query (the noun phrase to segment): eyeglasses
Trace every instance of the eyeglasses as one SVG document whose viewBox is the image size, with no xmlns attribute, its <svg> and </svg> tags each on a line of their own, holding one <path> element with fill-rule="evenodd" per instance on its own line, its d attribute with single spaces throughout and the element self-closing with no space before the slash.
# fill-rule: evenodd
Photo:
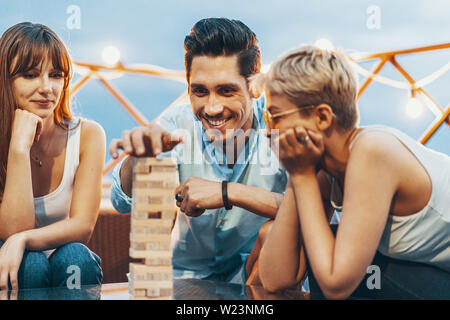
<svg viewBox="0 0 450 320">
<path fill-rule="evenodd" d="M 279 113 L 273 115 L 264 108 L 262 110 L 263 115 L 265 123 L 267 128 L 272 129 L 278 129 L 278 123 L 277 119 L 281 118 L 281 117 L 295 113 L 305 109 L 313 108 L 317 107 L 314 105 L 310 105 L 306 106 L 298 107 L 297 108 L 283 112 Z"/>
</svg>

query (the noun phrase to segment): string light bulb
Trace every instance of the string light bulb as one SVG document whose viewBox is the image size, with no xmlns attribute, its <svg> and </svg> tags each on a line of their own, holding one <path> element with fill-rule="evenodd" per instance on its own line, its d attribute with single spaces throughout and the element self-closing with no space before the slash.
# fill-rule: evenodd
<svg viewBox="0 0 450 320">
<path fill-rule="evenodd" d="M 409 99 L 406 105 L 406 114 L 411 118 L 415 119 L 417 118 L 422 114 L 423 110 L 423 105 L 419 98 L 418 93 L 417 95 L 416 89 L 411 89 Z"/>
<path fill-rule="evenodd" d="M 330 40 L 323 38 L 322 38 L 315 41 L 315 46 L 319 47 L 319 48 L 324 50 L 333 51 L 335 48 L 333 44 Z"/>
<path fill-rule="evenodd" d="M 104 62 L 108 65 L 113 66 L 118 64 L 120 60 L 120 50 L 116 47 L 111 45 L 106 47 L 105 47 L 102 52 L 102 58 Z"/>
</svg>

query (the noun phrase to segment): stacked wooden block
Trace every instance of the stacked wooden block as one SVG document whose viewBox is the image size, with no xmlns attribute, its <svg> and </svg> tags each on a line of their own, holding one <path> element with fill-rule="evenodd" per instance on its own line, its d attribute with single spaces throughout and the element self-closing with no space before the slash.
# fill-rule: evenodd
<svg viewBox="0 0 450 320">
<path fill-rule="evenodd" d="M 178 174 L 175 160 L 168 158 L 164 159 L 148 158 L 133 158 L 132 208 L 131 215 L 130 258 L 141 259 L 142 263 L 130 263 L 129 286 L 130 295 L 133 299 L 162 298 L 169 299 L 173 292 L 172 270 L 171 231 L 177 210 L 175 203 L 175 191 L 178 181 Z"/>
</svg>

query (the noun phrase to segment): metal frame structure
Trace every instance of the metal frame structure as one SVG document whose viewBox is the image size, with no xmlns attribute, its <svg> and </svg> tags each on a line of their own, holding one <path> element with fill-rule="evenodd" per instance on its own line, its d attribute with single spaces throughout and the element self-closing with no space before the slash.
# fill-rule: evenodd
<svg viewBox="0 0 450 320">
<path fill-rule="evenodd" d="M 185 75 L 184 71 L 166 69 L 156 66 L 151 65 L 125 66 L 120 63 L 114 66 L 78 62 L 74 62 L 74 67 L 85 71 L 81 78 L 69 88 L 71 97 L 86 84 L 90 79 L 95 78 L 99 80 L 102 84 L 132 117 L 139 125 L 146 125 L 149 121 L 140 112 L 107 78 L 108 72 L 129 73 L 140 74 L 168 79 L 181 82 L 186 83 Z M 416 82 L 398 62 L 395 58 L 400 55 L 446 49 L 450 49 L 450 43 L 445 43 L 436 45 L 393 51 L 374 53 L 359 53 L 350 55 L 351 60 L 357 63 L 360 62 L 379 59 L 379 63 L 374 67 L 370 75 L 366 78 L 357 95 L 358 99 L 386 64 L 389 61 L 408 82 L 414 90 L 423 94 L 434 104 L 436 110 L 432 110 L 436 115 L 435 119 L 422 135 L 419 140 L 423 145 L 429 140 L 441 125 L 445 122 L 450 126 L 450 104 L 444 110 L 422 87 L 416 88 Z M 110 160 L 105 166 L 103 174 L 105 175 L 126 155 L 122 153 L 119 158 Z M 175 100 L 169 107 L 187 99 L 187 90 L 182 95 Z"/>
</svg>

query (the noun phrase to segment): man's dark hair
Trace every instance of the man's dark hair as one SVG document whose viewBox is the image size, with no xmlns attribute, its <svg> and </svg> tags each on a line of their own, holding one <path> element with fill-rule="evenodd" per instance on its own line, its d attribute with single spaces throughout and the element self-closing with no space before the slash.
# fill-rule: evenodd
<svg viewBox="0 0 450 320">
<path fill-rule="evenodd" d="M 261 56 L 258 42 L 256 36 L 245 24 L 238 20 L 232 20 L 224 18 L 208 18 L 198 21 L 192 28 L 190 34 L 185 37 L 184 45 L 185 51 L 185 64 L 187 80 L 189 84 L 189 81 L 192 61 L 195 56 L 228 56 L 237 55 L 240 74 L 247 79 L 250 76 L 260 71 L 261 65 Z"/>
</svg>

